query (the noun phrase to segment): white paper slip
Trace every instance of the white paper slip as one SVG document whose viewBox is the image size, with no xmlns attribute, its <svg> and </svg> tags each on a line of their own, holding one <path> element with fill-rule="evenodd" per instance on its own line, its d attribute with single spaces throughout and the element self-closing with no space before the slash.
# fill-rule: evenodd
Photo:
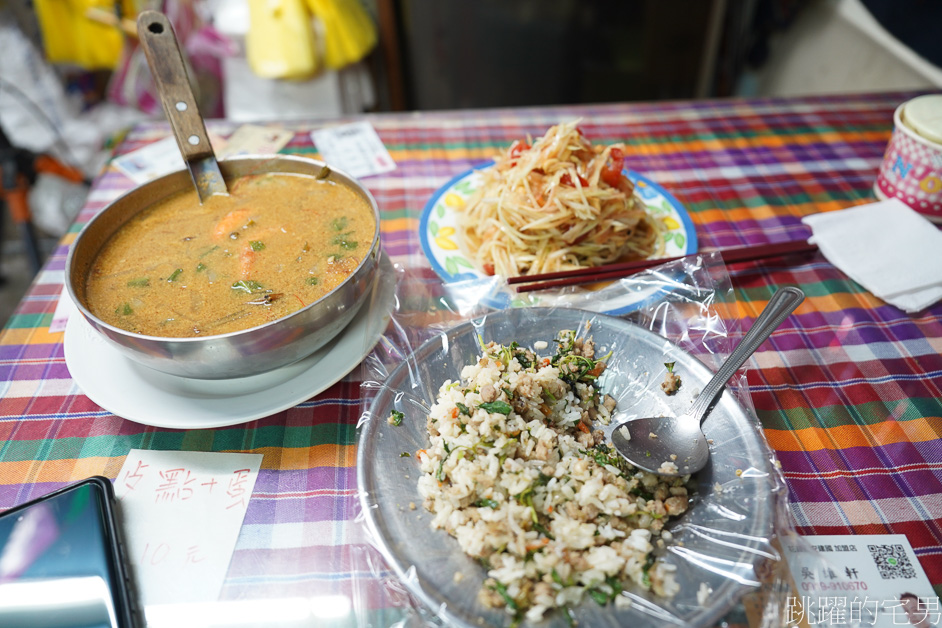
<svg viewBox="0 0 942 628">
<path fill-rule="evenodd" d="M 178 146 L 174 137 L 170 136 L 147 145 L 139 149 L 115 158 L 111 163 L 136 183 L 142 184 L 171 172 L 182 169 L 185 165 Z M 227 141 L 216 134 L 209 133 L 211 143 L 216 154 L 225 149 Z"/>
<path fill-rule="evenodd" d="M 255 125 L 243 125 L 228 137 L 226 146 L 217 153 L 217 159 L 223 159 L 236 156 L 257 154 L 265 155 L 278 153 L 293 137 L 293 132 L 283 129 L 273 128 Z"/>
<path fill-rule="evenodd" d="M 363 177 L 393 171 L 397 167 L 370 122 L 363 121 L 312 131 L 311 136 L 323 160 L 329 165 L 344 171 L 355 177 Z"/>
<path fill-rule="evenodd" d="M 215 601 L 218 597 L 256 480 L 262 456 L 257 454 L 131 450 L 115 482 L 115 489 L 120 505 L 129 561 L 134 572 L 141 603 L 147 605 Z"/>
<path fill-rule="evenodd" d="M 787 620 L 802 626 L 885 628 L 896 626 L 939 626 L 942 621 L 942 609 L 929 581 L 905 535 L 820 535 L 803 537 L 816 552 L 807 552 L 794 545 L 785 547 L 785 553 L 795 586 L 794 595 L 787 599 Z"/>
</svg>

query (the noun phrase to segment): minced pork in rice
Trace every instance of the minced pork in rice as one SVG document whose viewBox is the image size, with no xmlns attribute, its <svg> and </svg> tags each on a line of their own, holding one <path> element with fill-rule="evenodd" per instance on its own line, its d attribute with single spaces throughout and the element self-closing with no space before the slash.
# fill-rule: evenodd
<svg viewBox="0 0 942 628">
<path fill-rule="evenodd" d="M 677 593 L 671 565 L 654 560 L 652 551 L 669 517 L 685 512 L 688 502 L 685 478 L 665 478 L 638 471 L 605 444 L 602 432 L 591 430 L 595 421 L 608 425 L 616 402 L 610 396 L 601 397 L 596 382 L 605 367 L 605 358 L 596 360 L 594 343 L 568 331 L 559 333 L 555 355 L 543 357 L 516 345 L 486 344 L 477 363 L 463 367 L 460 382 L 445 381 L 427 420 L 430 447 L 417 453 L 422 473 L 418 483 L 426 508 L 434 514 L 432 527 L 443 529 L 456 538 L 464 552 L 484 563 L 488 575 L 479 597 L 487 607 L 504 607 L 516 619 L 539 620 L 548 609 L 576 605 L 587 595 L 601 604 L 626 601 L 619 593 L 627 582 L 665 597 Z"/>
</svg>

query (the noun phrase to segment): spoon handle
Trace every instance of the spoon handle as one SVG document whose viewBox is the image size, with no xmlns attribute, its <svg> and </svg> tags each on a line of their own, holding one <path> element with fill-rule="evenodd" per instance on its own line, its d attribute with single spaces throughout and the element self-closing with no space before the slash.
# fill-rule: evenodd
<svg viewBox="0 0 942 628">
<path fill-rule="evenodd" d="M 715 398 L 722 390 L 728 381 L 742 365 L 786 318 L 797 308 L 804 299 L 805 295 L 798 287 L 787 286 L 775 292 L 758 318 L 732 353 L 700 393 L 687 414 L 699 423 L 705 418 L 706 412 Z"/>
<path fill-rule="evenodd" d="M 144 52 L 163 106 L 182 156 L 198 191 L 201 203 L 214 194 L 227 195 L 227 188 L 214 154 L 213 149 L 188 78 L 186 64 L 173 28 L 167 16 L 157 11 L 142 11 L 137 22 L 139 42 Z"/>
<path fill-rule="evenodd" d="M 154 11 L 144 11 L 138 18 L 138 29 L 141 45 L 147 59 L 167 117 L 170 122 L 181 151 L 186 161 L 202 158 L 212 154 L 211 145 L 188 78 L 186 66 L 171 23 L 164 14 Z M 188 139 L 195 136 L 195 140 Z"/>
</svg>

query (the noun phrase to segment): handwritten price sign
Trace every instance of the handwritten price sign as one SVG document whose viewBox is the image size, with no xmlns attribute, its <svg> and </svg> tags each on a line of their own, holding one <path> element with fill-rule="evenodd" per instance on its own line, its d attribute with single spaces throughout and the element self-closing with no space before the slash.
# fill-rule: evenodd
<svg viewBox="0 0 942 628">
<path fill-rule="evenodd" d="M 218 597 L 254 486 L 262 456 L 253 454 L 131 450 L 115 483 L 115 491 L 120 500 L 128 551 L 143 604 L 151 604 L 212 601 Z"/>
</svg>

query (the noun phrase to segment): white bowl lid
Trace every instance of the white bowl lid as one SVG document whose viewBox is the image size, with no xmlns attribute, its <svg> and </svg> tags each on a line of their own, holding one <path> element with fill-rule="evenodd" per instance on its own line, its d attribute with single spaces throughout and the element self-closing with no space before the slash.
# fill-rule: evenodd
<svg viewBox="0 0 942 628">
<path fill-rule="evenodd" d="M 934 142 L 942 143 L 942 94 L 929 94 L 914 98 L 906 103 L 903 108 L 902 117 L 905 124 L 918 134 Z"/>
</svg>

